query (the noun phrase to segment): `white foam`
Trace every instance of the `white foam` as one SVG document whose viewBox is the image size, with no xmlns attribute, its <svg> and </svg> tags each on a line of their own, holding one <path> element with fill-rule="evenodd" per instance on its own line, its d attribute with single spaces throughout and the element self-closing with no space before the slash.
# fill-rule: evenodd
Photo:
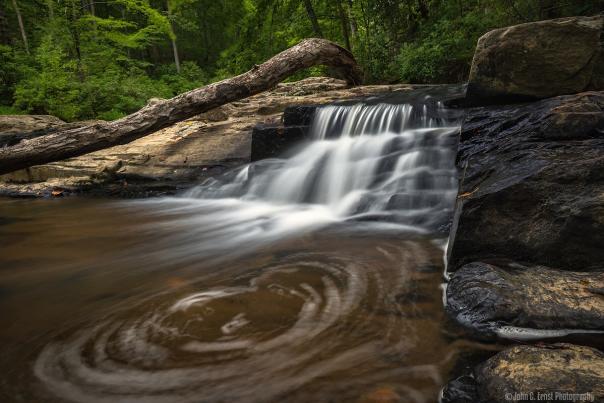
<svg viewBox="0 0 604 403">
<path fill-rule="evenodd" d="M 548 338 L 556 338 L 580 334 L 604 334 L 604 331 L 596 330 L 572 329 L 538 329 L 510 326 L 496 327 L 496 333 L 499 337 L 513 340 L 526 341 Z"/>
</svg>

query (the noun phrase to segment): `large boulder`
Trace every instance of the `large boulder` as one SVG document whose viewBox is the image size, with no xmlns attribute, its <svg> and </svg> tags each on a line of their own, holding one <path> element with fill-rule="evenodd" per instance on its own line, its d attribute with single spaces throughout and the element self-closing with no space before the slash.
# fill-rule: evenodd
<svg viewBox="0 0 604 403">
<path fill-rule="evenodd" d="M 469 110 L 462 125 L 457 161 L 461 177 L 460 190 L 449 243 L 449 270 L 453 271 L 467 263 L 495 258 L 501 258 L 575 271 L 597 271 L 604 268 L 604 150 L 604 92 L 589 92 L 575 95 L 556 97 L 528 104 L 474 108 Z"/>
<path fill-rule="evenodd" d="M 515 346 L 502 351 L 474 369 L 473 373 L 459 378 L 449 383 L 443 393 L 443 403 L 501 403 L 513 401 L 532 401 L 555 402 L 559 401 L 578 402 L 604 402 L 604 353 L 594 348 L 560 343 L 542 346 Z"/>
<path fill-rule="evenodd" d="M 572 94 L 592 89 L 597 90 L 604 89 L 604 54 L 601 39 L 604 22 L 604 15 L 593 17 L 572 17 L 528 23 L 490 31 L 479 39 L 472 64 L 467 94 L 467 98 L 470 103 L 500 102 L 520 99 L 543 98 L 566 94 Z"/>
<path fill-rule="evenodd" d="M 446 289 L 446 309 L 450 315 L 467 328 L 478 333 L 482 336 L 524 340 L 582 334 L 600 338 L 604 337 L 604 272 L 575 272 L 558 270 L 541 266 L 527 266 L 509 262 L 501 262 L 496 265 L 482 262 L 474 262 L 464 266 L 453 274 Z"/>
</svg>

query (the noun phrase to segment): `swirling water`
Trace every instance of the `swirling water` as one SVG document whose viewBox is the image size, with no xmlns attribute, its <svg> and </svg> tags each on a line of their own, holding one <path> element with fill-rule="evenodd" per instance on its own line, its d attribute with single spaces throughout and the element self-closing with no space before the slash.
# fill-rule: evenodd
<svg viewBox="0 0 604 403">
<path fill-rule="evenodd" d="M 0 263 L 11 270 L 0 270 L 0 303 L 7 326 L 0 330 L 2 344 L 0 396 L 7 401 L 94 402 L 371 402 L 376 401 L 434 402 L 459 351 L 464 349 L 444 331 L 439 285 L 442 274 L 442 234 L 446 229 L 456 193 L 454 154 L 456 123 L 449 120 L 436 102 L 421 105 L 393 104 L 330 106 L 317 109 L 311 133 L 314 138 L 287 158 L 261 161 L 209 180 L 178 197 L 125 202 L 77 199 L 61 201 L 2 201 L 4 222 L 0 227 Z"/>
</svg>

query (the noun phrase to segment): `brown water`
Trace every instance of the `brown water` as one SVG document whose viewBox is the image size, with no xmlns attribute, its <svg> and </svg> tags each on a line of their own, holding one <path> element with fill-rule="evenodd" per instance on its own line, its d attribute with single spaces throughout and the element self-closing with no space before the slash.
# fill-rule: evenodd
<svg viewBox="0 0 604 403">
<path fill-rule="evenodd" d="M 312 139 L 291 155 L 246 165 L 197 186 L 178 197 L 128 201 L 74 199 L 56 200 L 0 200 L 0 306 L 3 321 L 0 331 L 0 401 L 17 402 L 341 402 L 435 402 L 461 356 L 480 354 L 483 347 L 459 338 L 456 329 L 447 324 L 442 305 L 443 241 L 430 234 L 444 234 L 457 193 L 457 172 L 454 161 L 459 122 L 430 94 L 418 93 L 412 103 L 377 103 L 329 106 L 317 109 L 311 129 Z"/>
<path fill-rule="evenodd" d="M 0 309 L 2 317 L 0 332 L 0 401 L 12 402 L 435 402 L 461 352 L 475 351 L 480 347 L 451 336 L 445 328 L 440 285 L 442 277 L 442 243 L 425 236 L 363 224 L 334 225 L 288 237 L 240 254 L 219 251 L 220 256 L 195 252 L 196 237 L 205 230 L 195 225 L 196 232 L 184 232 L 189 242 L 182 242 L 183 227 L 174 225 L 174 214 L 160 214 L 145 203 L 79 199 L 53 200 L 0 200 Z M 178 212 L 180 221 L 186 213 Z"/>
</svg>

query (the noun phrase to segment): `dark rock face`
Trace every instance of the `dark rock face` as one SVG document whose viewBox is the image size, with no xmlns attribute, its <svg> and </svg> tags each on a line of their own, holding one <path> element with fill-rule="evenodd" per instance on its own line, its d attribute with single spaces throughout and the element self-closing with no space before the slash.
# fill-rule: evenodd
<svg viewBox="0 0 604 403">
<path fill-rule="evenodd" d="M 296 106 L 288 107 L 284 110 L 282 122 L 273 124 L 255 126 L 252 132 L 251 155 L 251 161 L 257 161 L 268 158 L 274 158 L 285 154 L 305 140 L 309 140 L 309 132 L 316 106 L 303 106 Z"/>
<path fill-rule="evenodd" d="M 294 105 L 286 108 L 283 113 L 283 124 L 286 126 L 301 126 L 306 127 L 312 125 L 312 123 L 317 105 Z"/>
<path fill-rule="evenodd" d="M 496 265 L 479 262 L 474 262 L 464 266 L 453 274 L 447 288 L 447 312 L 466 328 L 484 335 L 523 339 L 542 336 L 564 336 L 572 332 L 580 333 L 584 332 L 603 331 L 600 337 L 604 337 L 604 271 L 591 273 L 563 271 L 540 266 L 524 266 L 514 263 Z M 537 331 L 534 335 L 523 333 L 510 327 L 534 329 L 547 329 L 546 333 Z"/>
<path fill-rule="evenodd" d="M 594 17 L 571 17 L 523 24 L 490 31 L 479 39 L 472 64 L 469 80 L 467 98 L 470 103 L 498 103 L 512 100 L 545 98 L 559 95 L 576 93 L 587 90 L 604 90 L 604 72 L 601 66 L 604 54 L 601 41 L 604 16 Z"/>
<path fill-rule="evenodd" d="M 577 271 L 601 270 L 604 262 L 604 92 L 587 92 L 581 94 L 557 97 L 529 104 L 470 109 L 462 125 L 457 161 L 461 176 L 460 191 L 450 239 L 449 270 L 453 271 L 467 263 L 497 257 Z"/>
<path fill-rule="evenodd" d="M 604 353 L 592 348 L 560 343 L 546 346 L 517 346 L 504 350 L 477 367 L 471 376 L 466 377 L 466 381 L 475 381 L 475 390 L 466 385 L 461 391 L 457 380 L 450 383 L 445 389 L 443 395 L 445 403 L 461 402 L 492 403 L 515 401 L 542 401 L 546 402 L 571 401 L 604 402 Z M 467 391 L 477 393 L 471 400 L 466 400 Z"/>
<path fill-rule="evenodd" d="M 478 403 L 477 398 L 478 394 L 477 387 L 473 374 L 465 374 L 448 382 L 448 383 L 443 390 L 442 395 L 442 402 L 447 403 Z"/>
<path fill-rule="evenodd" d="M 530 103 L 469 109 L 462 125 L 457 160 L 461 181 L 449 243 L 448 270 L 452 273 L 446 291 L 447 313 L 476 336 L 487 339 L 504 338 L 523 341 L 572 335 L 574 341 L 601 344 L 604 328 L 604 92 L 585 92 L 574 95 L 560 96 Z M 443 391 L 443 402 L 560 401 L 573 399 L 555 393 L 593 393 L 585 401 L 604 401 L 604 354 L 592 348 L 569 345 L 555 345 L 546 347 L 519 346 L 507 349 L 450 383 Z"/>
</svg>

